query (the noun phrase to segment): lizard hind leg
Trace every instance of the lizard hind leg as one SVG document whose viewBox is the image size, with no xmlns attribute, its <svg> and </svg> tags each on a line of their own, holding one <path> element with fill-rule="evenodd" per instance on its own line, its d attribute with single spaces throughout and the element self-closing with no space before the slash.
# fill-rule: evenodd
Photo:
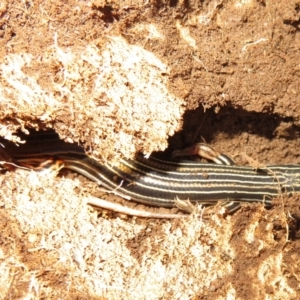
<svg viewBox="0 0 300 300">
<path fill-rule="evenodd" d="M 177 150 L 172 153 L 172 157 L 176 158 L 177 157 L 188 156 L 193 155 L 197 155 L 208 160 L 212 161 L 217 164 L 224 165 L 235 165 L 235 162 L 231 158 L 224 154 L 220 153 L 209 146 L 205 144 L 201 143 L 198 143 L 191 146 L 181 150 Z"/>
</svg>

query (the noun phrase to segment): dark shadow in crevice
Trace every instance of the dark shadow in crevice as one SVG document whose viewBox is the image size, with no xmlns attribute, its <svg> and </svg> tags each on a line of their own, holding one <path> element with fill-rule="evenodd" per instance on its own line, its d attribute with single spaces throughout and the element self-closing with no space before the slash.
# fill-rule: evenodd
<svg viewBox="0 0 300 300">
<path fill-rule="evenodd" d="M 298 31 L 300 30 L 300 19 L 296 21 L 288 20 L 284 20 L 284 24 L 289 25 L 293 27 Z"/>
<path fill-rule="evenodd" d="M 120 18 L 118 14 L 113 8 L 113 7 L 109 5 L 105 5 L 102 7 L 93 7 L 94 9 L 99 11 L 102 14 L 101 19 L 106 23 L 112 23 L 116 20 L 117 21 L 119 21 Z"/>
<path fill-rule="evenodd" d="M 180 0 L 170 0 L 170 7 L 175 7 L 178 5 L 178 1 Z"/>
<path fill-rule="evenodd" d="M 209 144 L 214 139 L 217 134 L 222 133 L 229 138 L 244 133 L 244 132 L 264 137 L 270 140 L 276 136 L 276 129 L 285 122 L 287 125 L 284 131 L 284 137 L 286 140 L 290 140 L 300 137 L 300 127 L 293 124 L 293 118 L 289 117 L 284 118 L 276 114 L 252 112 L 249 112 L 241 108 L 235 108 L 228 106 L 221 108 L 214 107 L 205 111 L 202 106 L 195 110 L 186 112 L 183 119 L 183 127 L 182 131 L 178 132 L 173 136 L 169 138 L 169 147 L 168 151 L 172 151 L 175 149 L 180 149 L 198 142 L 205 142 Z"/>
<path fill-rule="evenodd" d="M 293 215 L 290 223 L 288 228 L 289 230 L 289 232 L 288 239 L 292 241 L 296 240 L 300 240 L 300 217 L 298 216 Z"/>
</svg>

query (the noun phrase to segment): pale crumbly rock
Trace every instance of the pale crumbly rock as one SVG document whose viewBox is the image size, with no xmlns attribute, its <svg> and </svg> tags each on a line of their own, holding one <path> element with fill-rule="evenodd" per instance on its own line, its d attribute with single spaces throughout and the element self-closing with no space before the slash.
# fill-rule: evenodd
<svg viewBox="0 0 300 300">
<path fill-rule="evenodd" d="M 167 138 L 175 133 L 181 127 L 181 116 L 183 112 L 183 100 L 176 97 L 167 90 L 168 74 L 168 67 L 151 53 L 138 46 L 128 44 L 122 37 L 108 37 L 96 45 L 96 42 L 80 49 L 64 49 L 59 46 L 59 37 L 54 36 L 54 45 L 39 57 L 35 57 L 28 53 L 23 53 L 7 55 L 0 67 L 2 75 L 0 83 L 1 106 L 0 121 L 9 120 L 6 127 L 0 128 L 2 135 L 12 140 L 11 136 L 18 127 L 26 131 L 26 126 L 38 129 L 42 127 L 54 128 L 66 140 L 72 142 L 82 142 L 85 148 L 98 157 L 105 159 L 120 155 L 131 158 L 137 152 L 150 153 L 157 150 L 164 150 L 167 146 Z M 47 85 L 41 79 L 47 77 Z M 37 70 L 32 75 L 32 69 Z"/>
<path fill-rule="evenodd" d="M 38 299 L 43 296 L 49 299 L 60 297 L 70 299 L 74 297 L 75 292 L 84 294 L 101 296 L 111 299 L 121 298 L 126 299 L 157 299 L 161 297 L 176 299 L 187 299 L 202 292 L 209 287 L 214 280 L 231 272 L 230 262 L 224 264 L 220 257 L 225 252 L 231 253 L 230 247 L 222 241 L 229 241 L 231 234 L 230 222 L 223 222 L 223 229 L 218 223 L 217 216 L 210 226 L 202 221 L 202 211 L 200 210 L 193 216 L 173 222 L 167 221 L 131 219 L 107 219 L 97 216 L 96 212 L 89 210 L 84 200 L 85 192 L 77 179 L 57 178 L 54 173 L 19 170 L 0 177 L 2 206 L 5 206 L 7 215 L 2 217 L 1 228 L 2 236 L 6 243 L 0 252 L 1 262 L 3 295 L 9 291 L 9 280 L 17 268 L 18 273 L 13 286 L 22 284 L 18 295 Z M 211 249 L 213 244 L 216 248 L 213 253 Z M 57 281 L 61 282 L 60 286 L 55 285 Z M 54 187 L 57 193 L 52 193 Z"/>
</svg>

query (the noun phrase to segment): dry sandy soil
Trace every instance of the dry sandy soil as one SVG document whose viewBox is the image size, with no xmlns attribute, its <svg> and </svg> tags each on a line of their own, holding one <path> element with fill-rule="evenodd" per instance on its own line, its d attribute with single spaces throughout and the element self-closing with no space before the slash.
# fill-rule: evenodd
<svg viewBox="0 0 300 300">
<path fill-rule="evenodd" d="M 263 165 L 273 163 L 299 163 L 300 103 L 300 4 L 299 0 L 282 1 L 278 0 L 153 0 L 37 1 L 0 1 L 0 107 L 0 136 L 18 142 L 17 130 L 53 128 L 66 141 L 79 143 L 98 160 L 116 159 L 121 156 L 132 157 L 137 153 L 179 149 L 198 141 L 204 141 L 235 159 L 238 164 L 249 164 L 249 157 Z M 232 216 L 225 216 L 218 207 L 210 220 L 202 220 L 200 208 L 186 219 L 172 220 L 143 219 L 120 215 L 89 207 L 86 203 L 88 195 L 99 192 L 99 187 L 77 174 L 64 172 L 57 174 L 16 169 L 0 175 L 0 299 L 300 299 L 300 196 L 284 196 L 274 201 L 274 207 L 268 211 L 260 204 L 246 204 Z"/>
</svg>

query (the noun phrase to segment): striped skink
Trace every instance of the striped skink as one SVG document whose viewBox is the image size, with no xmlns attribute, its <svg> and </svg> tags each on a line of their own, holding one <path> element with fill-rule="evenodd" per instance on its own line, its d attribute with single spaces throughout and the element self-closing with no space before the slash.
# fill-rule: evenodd
<svg viewBox="0 0 300 300">
<path fill-rule="evenodd" d="M 231 159 L 224 155 L 216 152 L 208 146 L 200 145 L 183 151 L 175 152 L 175 156 L 198 153 L 206 158 L 210 158 L 217 163 L 205 163 L 175 159 L 165 160 L 153 157 L 146 158 L 139 154 L 134 160 L 120 159 L 116 164 L 106 163 L 100 163 L 86 154 L 82 148 L 74 144 L 65 143 L 57 138 L 50 138 L 41 136 L 37 139 L 29 140 L 23 145 L 17 146 L 4 140 L 0 141 L 4 146 L 5 151 L 19 163 L 27 165 L 36 161 L 49 158 L 62 161 L 63 167 L 75 171 L 98 183 L 110 191 L 114 190 L 116 194 L 143 204 L 160 207 L 173 207 L 177 205 L 176 199 L 180 199 L 180 202 L 187 200 L 205 205 L 213 205 L 222 200 L 229 214 L 239 208 L 239 202 L 261 202 L 268 206 L 272 206 L 272 199 L 284 194 L 288 194 L 300 191 L 300 165 L 270 165 L 255 170 L 251 167 L 234 165 Z"/>
</svg>

